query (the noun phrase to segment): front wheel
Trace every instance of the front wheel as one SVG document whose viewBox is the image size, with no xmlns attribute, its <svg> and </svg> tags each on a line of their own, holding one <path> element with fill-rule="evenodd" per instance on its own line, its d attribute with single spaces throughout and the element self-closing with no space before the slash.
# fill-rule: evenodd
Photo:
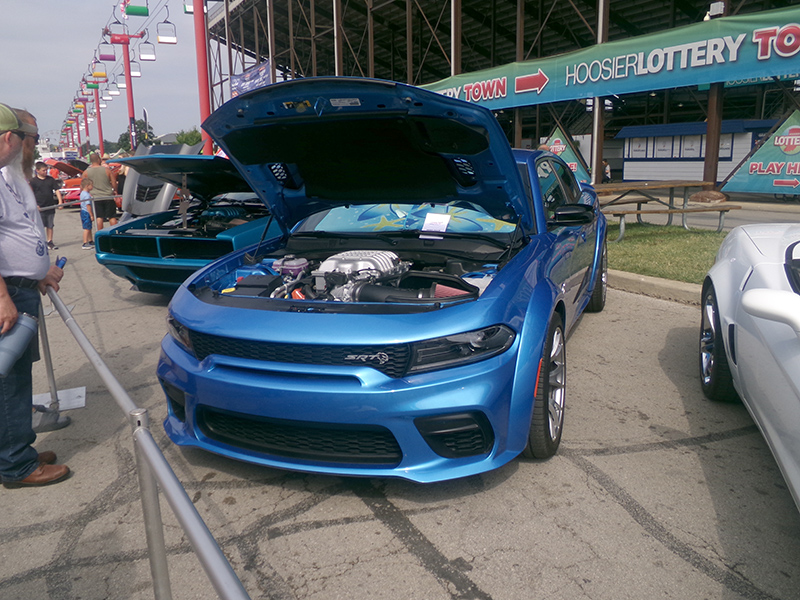
<svg viewBox="0 0 800 600">
<path fill-rule="evenodd" d="M 539 369 L 534 397 L 533 409 L 528 442 L 523 452 L 524 457 L 542 459 L 551 457 L 557 452 L 560 442 L 564 423 L 566 368 L 566 353 L 564 327 L 561 318 L 558 314 L 554 314 L 551 319 Z"/>
<path fill-rule="evenodd" d="M 724 345 L 724 340 L 716 295 L 713 285 L 708 281 L 703 285 L 702 302 L 701 328 L 699 343 L 699 365 L 702 391 L 707 398 L 717 401 L 732 401 L 737 398 Z"/>
</svg>

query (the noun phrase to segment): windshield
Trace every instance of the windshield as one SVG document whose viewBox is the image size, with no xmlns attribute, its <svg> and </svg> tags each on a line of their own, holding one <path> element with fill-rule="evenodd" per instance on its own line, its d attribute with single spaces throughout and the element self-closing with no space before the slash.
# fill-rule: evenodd
<svg viewBox="0 0 800 600">
<path fill-rule="evenodd" d="M 463 202 L 445 204 L 377 204 L 341 206 L 313 215 L 298 225 L 294 233 L 371 233 L 414 232 L 476 234 L 487 235 L 498 234 L 505 236 L 514 232 L 516 223 L 497 219 L 491 216 L 479 206 Z"/>
</svg>

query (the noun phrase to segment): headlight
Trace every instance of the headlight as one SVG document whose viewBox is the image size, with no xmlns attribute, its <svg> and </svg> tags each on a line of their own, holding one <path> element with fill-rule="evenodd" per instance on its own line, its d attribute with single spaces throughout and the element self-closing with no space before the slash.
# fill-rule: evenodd
<svg viewBox="0 0 800 600">
<path fill-rule="evenodd" d="M 496 325 L 482 329 L 469 332 L 442 337 L 411 344 L 411 361 L 408 373 L 416 373 L 464 365 L 493 357 L 507 350 L 513 343 L 516 334 L 505 325 Z"/>
<path fill-rule="evenodd" d="M 167 315 L 167 324 L 169 333 L 187 352 L 194 356 L 194 352 L 189 334 L 189 330 L 171 315 Z"/>
</svg>

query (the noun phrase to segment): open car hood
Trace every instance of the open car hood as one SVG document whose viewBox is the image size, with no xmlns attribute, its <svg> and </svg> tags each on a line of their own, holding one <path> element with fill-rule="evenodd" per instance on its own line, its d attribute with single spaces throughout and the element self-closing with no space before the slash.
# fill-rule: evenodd
<svg viewBox="0 0 800 600">
<path fill-rule="evenodd" d="M 49 166 L 55 168 L 64 173 L 71 178 L 76 178 L 81 176 L 83 172 L 82 170 L 70 164 L 52 159 L 46 159 L 44 162 Z"/>
<path fill-rule="evenodd" d="M 153 154 L 116 159 L 108 161 L 128 165 L 139 173 L 167 183 L 173 184 L 180 188 L 184 186 L 184 178 L 188 189 L 196 196 L 208 200 L 220 194 L 230 192 L 248 192 L 252 189 L 229 160 L 218 156 L 161 154 Z"/>
<path fill-rule="evenodd" d="M 271 85 L 234 98 L 215 111 L 203 125 L 287 230 L 315 212 L 343 205 L 385 203 L 442 203 L 463 201 L 479 205 L 494 218 L 531 223 L 530 211 L 509 143 L 493 114 L 484 108 L 415 87 L 392 82 L 341 77 L 337 78 L 305 78 Z"/>
</svg>

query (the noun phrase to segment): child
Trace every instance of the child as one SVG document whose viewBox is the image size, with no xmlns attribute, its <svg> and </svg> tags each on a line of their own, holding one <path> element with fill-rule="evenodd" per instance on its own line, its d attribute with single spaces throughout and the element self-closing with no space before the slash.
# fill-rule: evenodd
<svg viewBox="0 0 800 600">
<path fill-rule="evenodd" d="M 92 250 L 94 246 L 92 239 L 92 223 L 93 219 L 92 212 L 92 197 L 90 192 L 94 188 L 91 179 L 85 178 L 81 180 L 80 187 L 81 188 L 80 197 L 81 202 L 80 207 L 80 213 L 83 232 L 83 240 L 82 249 Z"/>
</svg>

